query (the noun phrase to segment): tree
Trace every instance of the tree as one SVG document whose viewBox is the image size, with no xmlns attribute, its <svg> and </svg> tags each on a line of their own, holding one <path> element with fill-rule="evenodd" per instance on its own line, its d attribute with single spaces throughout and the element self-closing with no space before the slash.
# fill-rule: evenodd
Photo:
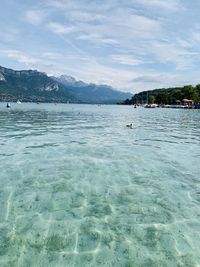
<svg viewBox="0 0 200 267">
<path fill-rule="evenodd" d="M 156 96 L 150 95 L 148 98 L 148 103 L 153 104 L 154 103 L 156 98 L 154 97 Z"/>
<path fill-rule="evenodd" d="M 194 89 L 192 85 L 186 85 L 185 87 L 184 85 L 182 92 L 183 90 L 183 96 L 184 98 L 193 100 L 196 96 L 195 87 Z"/>
</svg>

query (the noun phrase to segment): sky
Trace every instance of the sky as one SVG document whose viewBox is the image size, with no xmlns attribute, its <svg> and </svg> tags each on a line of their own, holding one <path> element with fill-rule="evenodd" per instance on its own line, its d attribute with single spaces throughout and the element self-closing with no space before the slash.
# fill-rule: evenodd
<svg viewBox="0 0 200 267">
<path fill-rule="evenodd" d="M 200 0 L 194 0 L 76 0 L 0 0 L 1 9 L 0 26 L 0 65 L 6 67 L 14 69 L 35 69 L 56 76 L 64 74 L 74 77 L 78 80 L 99 84 L 106 84 L 120 90 L 135 93 L 145 90 L 178 86 L 200 83 Z"/>
</svg>

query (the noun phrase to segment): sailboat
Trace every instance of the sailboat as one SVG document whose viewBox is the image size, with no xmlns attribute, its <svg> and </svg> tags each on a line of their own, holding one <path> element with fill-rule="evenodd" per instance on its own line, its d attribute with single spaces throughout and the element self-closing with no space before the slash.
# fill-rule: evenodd
<svg viewBox="0 0 200 267">
<path fill-rule="evenodd" d="M 21 101 L 19 100 L 17 100 L 17 104 L 21 104 Z"/>
</svg>

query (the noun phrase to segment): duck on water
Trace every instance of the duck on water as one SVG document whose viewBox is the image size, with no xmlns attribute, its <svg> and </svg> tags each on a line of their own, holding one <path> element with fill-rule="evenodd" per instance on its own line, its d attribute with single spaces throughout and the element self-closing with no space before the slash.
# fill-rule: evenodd
<svg viewBox="0 0 200 267">
<path fill-rule="evenodd" d="M 133 124 L 131 123 L 132 124 L 127 124 L 126 127 L 132 129 L 133 128 Z"/>
</svg>

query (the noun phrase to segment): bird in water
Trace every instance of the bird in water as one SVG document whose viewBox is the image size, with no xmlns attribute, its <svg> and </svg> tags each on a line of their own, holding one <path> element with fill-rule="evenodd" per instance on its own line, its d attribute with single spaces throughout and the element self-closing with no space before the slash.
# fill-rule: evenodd
<svg viewBox="0 0 200 267">
<path fill-rule="evenodd" d="M 133 127 L 132 122 L 131 124 L 127 124 L 126 127 L 132 129 Z"/>
<path fill-rule="evenodd" d="M 8 102 L 6 106 L 8 108 L 10 108 L 10 104 Z"/>
</svg>

